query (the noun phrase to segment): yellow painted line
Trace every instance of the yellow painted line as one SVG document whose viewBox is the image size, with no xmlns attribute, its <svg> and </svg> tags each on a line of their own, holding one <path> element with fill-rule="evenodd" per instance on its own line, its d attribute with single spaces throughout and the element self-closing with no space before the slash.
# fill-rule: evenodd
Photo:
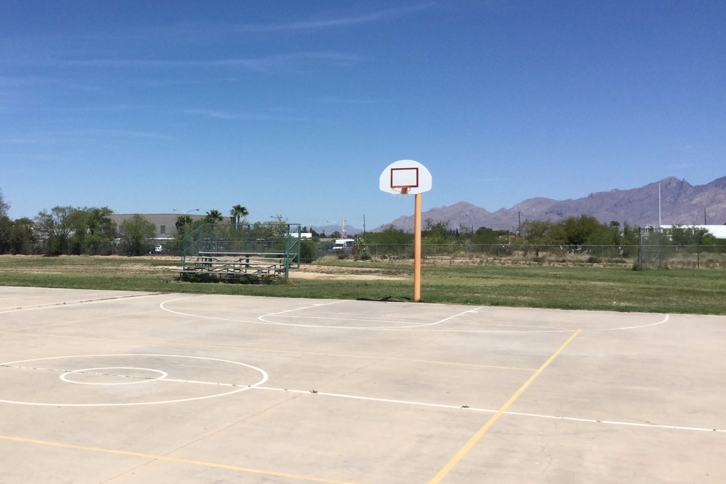
<svg viewBox="0 0 726 484">
<path fill-rule="evenodd" d="M 542 366 L 533 373 L 530 377 L 512 396 L 485 424 L 481 429 L 474 434 L 470 439 L 429 482 L 428 484 L 439 484 L 447 475 L 466 455 L 473 447 L 494 424 L 522 394 L 528 387 L 544 370 L 565 348 L 582 330 L 580 328 L 568 338 Z"/>
<path fill-rule="evenodd" d="M 0 435 L 0 440 L 10 441 L 56 447 L 68 449 L 78 450 L 135 457 L 159 461 L 199 466 L 277 477 L 328 484 L 357 484 L 351 482 L 308 476 L 265 470 L 209 462 L 171 457 L 167 456 L 142 453 L 130 451 L 108 449 L 55 442 L 19 437 Z"/>
</svg>

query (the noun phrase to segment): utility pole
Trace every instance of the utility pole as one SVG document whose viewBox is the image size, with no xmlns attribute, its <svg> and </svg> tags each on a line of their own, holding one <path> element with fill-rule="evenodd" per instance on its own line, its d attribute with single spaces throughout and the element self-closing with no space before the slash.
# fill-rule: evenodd
<svg viewBox="0 0 726 484">
<path fill-rule="evenodd" d="M 518 211 L 518 222 L 517 235 L 520 236 L 521 234 L 521 211 Z"/>
</svg>

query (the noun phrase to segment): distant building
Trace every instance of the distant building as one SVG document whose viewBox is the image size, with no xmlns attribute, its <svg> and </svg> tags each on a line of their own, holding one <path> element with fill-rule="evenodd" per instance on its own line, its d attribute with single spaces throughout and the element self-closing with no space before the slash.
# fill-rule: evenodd
<svg viewBox="0 0 726 484">
<path fill-rule="evenodd" d="M 154 239 L 161 241 L 166 240 L 172 240 L 177 233 L 176 224 L 179 217 L 185 215 L 178 213 L 173 213 L 169 214 L 138 214 L 156 227 Z M 124 221 L 132 218 L 135 214 L 117 214 L 113 213 L 110 218 L 117 224 L 117 230 L 121 233 L 121 225 Z M 195 214 L 186 214 L 194 221 L 204 218 L 204 216 Z"/>
<path fill-rule="evenodd" d="M 661 225 L 661 229 L 671 229 L 679 227 L 681 228 L 698 229 L 705 229 L 713 236 L 718 239 L 726 239 L 726 225 Z"/>
</svg>

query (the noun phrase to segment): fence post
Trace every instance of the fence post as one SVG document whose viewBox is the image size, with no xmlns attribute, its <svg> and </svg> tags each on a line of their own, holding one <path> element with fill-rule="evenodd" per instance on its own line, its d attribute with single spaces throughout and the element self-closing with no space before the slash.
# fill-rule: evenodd
<svg viewBox="0 0 726 484">
<path fill-rule="evenodd" d="M 700 246 L 701 248 L 700 239 L 697 244 L 697 269 L 700 269 Z"/>
</svg>

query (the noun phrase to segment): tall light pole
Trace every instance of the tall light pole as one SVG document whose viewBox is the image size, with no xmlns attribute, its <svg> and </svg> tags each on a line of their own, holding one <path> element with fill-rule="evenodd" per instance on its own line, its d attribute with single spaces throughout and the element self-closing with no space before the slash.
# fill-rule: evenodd
<svg viewBox="0 0 726 484">
<path fill-rule="evenodd" d="M 194 211 L 198 211 L 201 209 L 197 208 L 192 209 L 188 210 L 183 214 L 185 215 L 189 214 L 189 213 Z M 178 212 L 180 212 L 181 211 L 177 209 L 173 209 L 173 211 Z"/>
</svg>

